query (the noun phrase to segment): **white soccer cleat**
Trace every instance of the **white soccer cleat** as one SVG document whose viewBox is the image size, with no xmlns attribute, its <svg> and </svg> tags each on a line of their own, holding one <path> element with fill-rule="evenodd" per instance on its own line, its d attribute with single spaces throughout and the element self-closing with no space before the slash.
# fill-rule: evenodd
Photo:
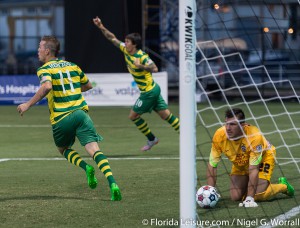
<svg viewBox="0 0 300 228">
<path fill-rule="evenodd" d="M 154 145 L 158 144 L 159 140 L 159 139 L 155 137 L 156 138 L 152 141 L 147 140 L 149 141 L 147 141 L 147 145 L 146 145 L 140 149 L 143 151 L 147 151 L 151 149 Z"/>
</svg>

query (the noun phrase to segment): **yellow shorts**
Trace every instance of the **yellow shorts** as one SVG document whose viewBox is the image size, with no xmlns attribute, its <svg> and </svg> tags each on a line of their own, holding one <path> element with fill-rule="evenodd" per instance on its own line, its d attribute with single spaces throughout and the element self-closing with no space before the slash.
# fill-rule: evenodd
<svg viewBox="0 0 300 228">
<path fill-rule="evenodd" d="M 274 167 L 275 167 L 275 164 L 276 150 L 274 146 L 271 146 L 273 147 L 269 150 L 264 152 L 261 163 L 259 165 L 259 177 L 260 179 L 264 179 L 270 182 Z M 232 168 L 230 176 L 231 175 L 248 175 L 249 173 L 248 166 L 246 167 L 237 167 L 233 165 Z"/>
</svg>

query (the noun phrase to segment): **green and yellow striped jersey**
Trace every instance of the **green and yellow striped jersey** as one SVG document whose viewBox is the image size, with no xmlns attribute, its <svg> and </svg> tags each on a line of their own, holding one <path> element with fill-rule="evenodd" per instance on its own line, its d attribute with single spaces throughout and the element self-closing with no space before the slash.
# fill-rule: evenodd
<svg viewBox="0 0 300 228">
<path fill-rule="evenodd" d="M 128 70 L 133 77 L 135 82 L 136 82 L 141 93 L 150 91 L 154 88 L 155 84 L 154 80 L 153 80 L 151 72 L 146 71 L 138 68 L 134 65 L 134 60 L 139 57 L 141 65 L 149 65 L 153 63 L 153 62 L 150 58 L 147 53 L 143 52 L 142 50 L 138 50 L 134 55 L 130 55 L 127 51 L 125 47 L 125 43 L 121 42 L 119 47 L 120 49 L 124 54 L 124 55 Z"/>
<path fill-rule="evenodd" d="M 46 63 L 36 71 L 39 78 L 41 84 L 49 80 L 52 84 L 52 90 L 47 94 L 48 103 L 50 114 L 50 121 L 53 125 L 73 111 L 78 109 L 82 109 L 88 112 L 88 107 L 86 102 L 81 92 L 81 84 L 85 84 L 89 81 L 87 77 L 77 65 L 67 61 L 58 59 L 50 61 Z"/>
</svg>

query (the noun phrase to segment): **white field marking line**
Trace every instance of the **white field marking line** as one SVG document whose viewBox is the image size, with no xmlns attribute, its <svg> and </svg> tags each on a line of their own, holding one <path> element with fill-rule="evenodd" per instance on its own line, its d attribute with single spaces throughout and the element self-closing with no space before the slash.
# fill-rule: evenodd
<svg viewBox="0 0 300 228">
<path fill-rule="evenodd" d="M 128 158 L 124 157 L 120 158 L 108 157 L 109 160 L 179 160 L 179 157 L 126 157 Z M 44 161 L 50 160 L 54 160 L 52 161 L 59 160 L 66 160 L 66 159 L 62 157 L 63 158 L 6 158 L 0 159 L 0 162 L 9 161 L 41 161 L 46 160 Z M 87 157 L 86 160 L 92 160 L 92 158 Z"/>
<path fill-rule="evenodd" d="M 125 158 L 127 157 L 122 158 L 118 158 L 108 157 L 109 160 L 179 160 L 179 157 L 144 157 L 146 158 L 138 157 L 131 157 Z M 62 157 L 63 158 L 6 158 L 0 159 L 0 162 L 11 161 L 53 161 L 62 160 L 66 160 L 66 159 Z M 92 158 L 84 158 L 87 160 L 92 160 Z"/>
<path fill-rule="evenodd" d="M 268 223 L 263 225 L 264 226 L 260 226 L 257 228 L 270 228 L 279 226 L 286 225 L 290 226 L 289 223 L 291 224 L 293 221 L 295 225 L 296 223 L 297 225 L 296 220 L 292 221 L 289 221 L 287 220 L 293 217 L 294 217 L 300 213 L 300 206 L 298 206 L 293 208 L 287 212 L 276 217 L 272 219 Z"/>
<path fill-rule="evenodd" d="M 177 157 L 124 157 L 120 158 L 108 157 L 110 161 L 111 160 L 178 160 L 181 158 Z M 4 158 L 0 159 L 0 162 L 11 161 L 41 161 L 54 160 L 52 161 L 59 160 L 66 160 L 65 158 L 61 157 L 57 158 Z M 277 158 L 277 160 L 292 160 L 292 161 L 288 163 L 292 163 L 297 160 L 297 162 L 300 162 L 300 158 L 293 158 L 295 159 L 289 158 Z M 196 160 L 207 160 L 210 158 L 208 157 L 196 157 Z M 86 158 L 84 159 L 90 160 L 93 158 Z M 224 158 L 222 159 L 228 160 L 228 158 Z M 282 164 L 286 164 L 284 163 L 280 163 L 280 165 Z"/>
<path fill-rule="evenodd" d="M 51 124 L 50 123 L 48 124 L 30 124 L 32 125 L 26 124 L 0 124 L 0 128 L 40 128 L 44 127 L 51 128 Z M 100 124 L 102 125 L 94 125 L 95 127 L 106 128 L 125 128 L 132 127 L 132 125 L 131 124 L 125 125 L 111 126 L 113 125 Z M 155 124 L 151 126 L 157 127 L 161 127 L 163 125 Z"/>
<path fill-rule="evenodd" d="M 40 125 L 36 124 L 29 125 L 21 124 L 13 124 L 15 125 L 7 124 L 0 124 L 0 128 L 51 128 L 51 124 Z M 130 126 L 128 125 L 122 125 L 124 126 L 120 125 L 116 126 L 106 125 L 94 125 L 94 127 L 107 128 L 126 128 Z"/>
<path fill-rule="evenodd" d="M 29 125 L 19 124 L 9 125 L 11 124 L 0 124 L 0 128 L 45 128 L 43 127 L 50 128 L 51 126 L 51 124 L 40 125 L 36 124 Z M 101 127 L 98 125 L 93 125 L 96 127 Z"/>
<path fill-rule="evenodd" d="M 293 163 L 296 163 L 294 162 L 299 163 L 300 161 L 299 159 L 295 159 L 287 162 L 279 163 L 277 164 L 279 165 L 283 165 L 281 166 L 286 165 Z"/>
<path fill-rule="evenodd" d="M 31 125 L 7 125 L 9 124 L 5 125 L 1 124 L 3 125 L 0 125 L 0 128 L 14 128 L 12 127 L 21 128 L 36 128 L 47 127 L 51 127 L 50 123 L 49 125 L 33 125 L 35 124 Z"/>
</svg>

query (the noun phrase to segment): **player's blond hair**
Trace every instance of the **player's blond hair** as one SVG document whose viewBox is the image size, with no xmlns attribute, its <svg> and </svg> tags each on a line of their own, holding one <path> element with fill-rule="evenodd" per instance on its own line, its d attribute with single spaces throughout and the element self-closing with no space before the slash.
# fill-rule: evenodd
<svg viewBox="0 0 300 228">
<path fill-rule="evenodd" d="M 44 36 L 40 39 L 43 41 L 45 41 L 45 48 L 50 50 L 51 54 L 52 55 L 56 57 L 58 56 L 60 49 L 60 43 L 58 39 L 54 36 Z"/>
</svg>

